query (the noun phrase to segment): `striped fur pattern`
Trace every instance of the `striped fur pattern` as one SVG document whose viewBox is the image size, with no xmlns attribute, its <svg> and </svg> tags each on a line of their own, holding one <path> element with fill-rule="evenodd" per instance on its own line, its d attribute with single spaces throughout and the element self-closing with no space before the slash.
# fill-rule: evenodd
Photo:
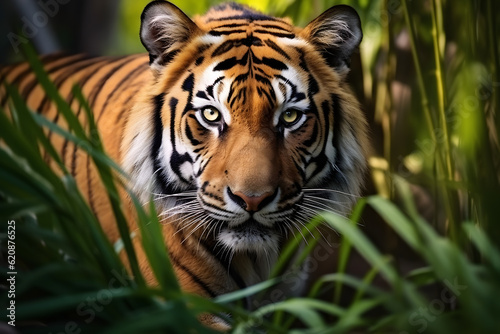
<svg viewBox="0 0 500 334">
<path fill-rule="evenodd" d="M 176 272 L 183 287 L 188 291 L 211 297 L 256 283 L 266 278 L 284 243 L 297 234 L 304 224 L 319 211 L 328 210 L 344 215 L 349 211 L 362 186 L 368 145 L 365 120 L 358 103 L 345 82 L 351 55 L 362 38 L 358 16 L 351 7 L 334 6 L 302 29 L 293 26 L 289 20 L 271 17 L 237 4 L 224 4 L 213 8 L 205 15 L 192 20 L 176 7 L 166 1 L 153 1 L 142 13 L 141 39 L 149 54 L 115 58 L 49 57 L 44 59 L 48 71 L 61 92 L 75 108 L 84 123 L 83 114 L 69 91 L 75 82 L 81 85 L 91 104 L 108 153 L 124 167 L 131 177 L 130 186 L 146 204 L 152 197 L 159 210 L 165 237 Z M 108 204 L 89 158 L 71 144 L 55 135 L 50 135 L 112 240 L 118 238 Z M 44 95 L 24 63 L 4 70 L 3 75 L 8 81 L 17 85 L 32 107 L 56 123 L 61 123 L 55 108 Z M 144 269 L 149 279 L 153 279 L 144 262 Z"/>
</svg>

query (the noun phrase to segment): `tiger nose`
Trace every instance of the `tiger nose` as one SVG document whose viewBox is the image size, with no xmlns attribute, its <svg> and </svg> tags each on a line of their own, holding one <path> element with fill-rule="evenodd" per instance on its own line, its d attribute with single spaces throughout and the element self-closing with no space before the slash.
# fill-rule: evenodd
<svg viewBox="0 0 500 334">
<path fill-rule="evenodd" d="M 274 192 L 266 192 L 260 195 L 255 196 L 247 195 L 240 191 L 232 192 L 228 187 L 228 193 L 231 199 L 239 205 L 244 209 L 249 212 L 255 212 L 261 210 L 264 206 L 268 204 L 273 200 L 277 193 L 277 191 L 273 193 Z"/>
</svg>

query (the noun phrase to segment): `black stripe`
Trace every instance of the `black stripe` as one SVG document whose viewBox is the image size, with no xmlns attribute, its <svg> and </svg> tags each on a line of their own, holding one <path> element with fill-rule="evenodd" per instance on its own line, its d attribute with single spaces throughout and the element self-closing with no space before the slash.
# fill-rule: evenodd
<svg viewBox="0 0 500 334">
<path fill-rule="evenodd" d="M 260 27 L 267 29 L 273 29 L 280 30 L 286 32 L 291 33 L 290 29 L 284 28 L 280 26 L 270 24 L 266 24 L 262 25 L 259 24 Z"/>
<path fill-rule="evenodd" d="M 298 92 L 297 87 L 297 86 L 292 83 L 286 78 L 280 75 L 277 75 L 276 77 L 282 80 L 287 85 L 291 88 L 292 92 L 291 92 L 289 101 L 296 102 L 298 102 L 304 100 L 306 97 L 304 93 Z"/>
<path fill-rule="evenodd" d="M 205 199 L 201 198 L 200 199 L 204 206 L 212 208 L 217 210 L 217 214 L 226 218 L 230 219 L 234 218 L 234 213 L 230 211 L 228 211 L 217 206 L 209 203 L 203 200 Z M 224 213 L 228 215 L 223 215 L 220 213 Z"/>
<path fill-rule="evenodd" d="M 246 102 L 246 87 L 241 87 L 238 92 L 237 96 L 236 96 L 232 99 L 230 103 L 230 107 L 233 108 L 234 105 L 237 101 L 241 100 L 241 103 L 239 104 L 244 105 Z M 233 88 L 231 88 L 230 93 L 231 96 L 233 93 Z"/>
<path fill-rule="evenodd" d="M 109 102 L 118 89 L 120 87 L 132 77 L 140 70 L 142 70 L 142 67 L 147 66 L 146 63 L 142 63 L 139 66 L 129 73 L 124 77 L 107 97 L 105 102 L 99 114 L 96 119 L 96 125 L 98 124 L 101 117 L 104 113 Z M 61 152 L 63 163 L 65 163 L 65 159 L 68 143 L 69 145 L 69 140 L 65 138 L 62 148 L 62 154 Z M 119 119 L 125 110 L 124 111 L 123 109 L 118 118 Z M 135 94 L 130 95 L 135 97 Z M 95 116 L 95 110 L 93 110 L 94 114 Z M 72 150 L 76 152 L 76 149 Z"/>
<path fill-rule="evenodd" d="M 107 106 L 115 94 L 124 84 L 129 82 L 131 78 L 134 78 L 138 72 L 140 72 L 146 70 L 148 66 L 146 62 L 141 62 L 143 63 L 139 64 L 136 68 L 131 71 L 115 86 L 113 90 L 109 93 L 105 103 L 102 108 L 100 113 L 97 117 L 96 124 L 98 124 L 101 117 L 104 113 L 102 113 L 106 110 Z M 123 115 L 121 114 L 118 116 L 120 117 Z"/>
<path fill-rule="evenodd" d="M 271 91 L 271 92 L 273 96 L 266 90 L 260 87 L 258 87 L 257 90 L 259 94 L 261 97 L 264 95 L 268 101 L 271 108 L 273 108 L 275 104 L 275 99 L 273 98 L 274 94 L 275 93 Z"/>
<path fill-rule="evenodd" d="M 29 74 L 33 73 L 31 67 L 28 65 L 26 70 L 25 70 L 20 73 L 9 82 L 14 86 L 18 86 L 21 81 Z M 38 79 L 37 81 L 35 76 L 32 81 L 28 84 L 27 84 L 25 89 L 23 89 L 22 96 L 27 98 L 32 91 L 38 84 Z M 71 58 L 68 58 L 67 61 L 60 64 L 51 69 L 46 70 L 49 75 L 56 71 L 67 66 L 69 62 L 72 64 L 75 59 Z M 7 95 L 0 100 L 0 105 L 4 105 L 8 97 Z M 16 66 L 12 66 L 6 74 L 5 79 L 10 72 L 18 67 Z M 78 61 L 85 60 L 89 58 L 81 56 L 81 58 L 77 57 Z"/>
<path fill-rule="evenodd" d="M 158 157 L 162 142 L 163 132 L 162 117 L 161 117 L 164 100 L 164 93 L 161 93 L 153 98 L 154 111 L 153 112 L 153 119 L 154 133 L 152 145 L 151 150 L 151 157 L 153 161 L 153 169 L 155 173 L 156 179 L 160 186 L 161 190 L 163 194 L 169 194 L 174 192 L 169 186 L 168 180 L 161 165 Z"/>
<path fill-rule="evenodd" d="M 257 82 L 264 84 L 264 85 L 269 87 L 272 88 L 272 85 L 269 79 L 258 74 L 255 74 L 255 78 Z"/>
<path fill-rule="evenodd" d="M 195 62 L 195 66 L 198 66 L 202 64 L 205 58 L 206 57 L 201 56 L 197 58 Z"/>
<path fill-rule="evenodd" d="M 247 286 L 242 277 L 234 269 L 230 264 L 230 256 L 222 256 L 228 253 L 221 251 L 221 249 L 209 244 L 204 240 L 201 240 L 200 243 L 205 248 L 206 252 L 214 256 L 215 259 L 219 262 L 221 266 L 227 270 L 231 278 L 235 282 L 239 289 L 243 289 L 247 287 Z M 246 299 L 243 300 L 246 301 Z"/>
<path fill-rule="evenodd" d="M 215 36 L 229 35 L 233 34 L 242 33 L 246 33 L 246 31 L 244 30 L 238 30 L 220 31 L 213 31 L 213 30 L 209 32 L 210 35 Z"/>
<path fill-rule="evenodd" d="M 170 139 L 172 147 L 172 153 L 170 157 L 170 166 L 172 170 L 178 177 L 182 181 L 187 184 L 190 184 L 190 180 L 186 180 L 183 176 L 180 170 L 181 165 L 187 162 L 192 163 L 192 160 L 189 154 L 187 153 L 180 155 L 176 149 L 175 126 L 175 122 L 177 105 L 179 101 L 175 98 L 170 99 L 170 112 L 171 110 L 170 117 Z"/>
<path fill-rule="evenodd" d="M 224 76 L 221 76 L 215 80 L 213 84 L 207 87 L 207 92 L 213 99 L 214 97 L 214 91 L 213 93 L 214 86 L 224 79 Z"/>
<path fill-rule="evenodd" d="M 102 62 L 104 66 L 115 61 L 112 59 L 105 59 L 103 62 L 102 59 L 94 58 L 92 63 L 85 66 L 80 67 L 80 69 L 86 69 L 99 63 Z M 94 76 L 96 72 L 91 71 L 82 79 L 77 82 L 82 92 L 87 81 Z M 77 149 L 79 148 L 75 145 L 73 149 L 72 157 L 72 166 L 71 164 L 72 175 L 75 175 L 76 171 L 76 163 Z M 58 91 L 61 87 L 71 75 L 70 73 L 69 75 L 64 77 L 62 81 L 56 84 Z M 72 92 L 67 96 L 67 102 L 70 107 L 75 97 Z M 79 119 L 80 114 L 83 108 L 81 103 L 75 116 Z M 50 102 L 46 95 L 44 101 L 42 101 L 42 105 L 44 103 Z M 52 132 L 53 131 L 49 131 L 48 138 L 50 139 Z M 42 112 L 44 110 L 39 108 L 38 112 Z M 70 71 L 72 67 L 70 67 L 66 72 Z M 91 159 L 90 158 L 87 154 L 87 159 Z M 91 207 L 94 205 L 91 201 Z M 89 197 L 89 203 L 91 200 Z"/>
<path fill-rule="evenodd" d="M 223 21 L 238 20 L 257 21 L 268 21 L 283 22 L 280 20 L 266 15 L 253 12 L 246 10 L 245 10 L 243 14 L 244 15 L 238 15 L 230 16 L 219 18 L 215 18 L 207 20 L 207 23 L 217 21 L 221 22 Z"/>
<path fill-rule="evenodd" d="M 305 72 L 309 72 L 309 70 L 307 64 L 305 60 L 305 51 L 298 47 L 295 47 L 296 52 L 299 54 L 299 60 L 300 58 L 299 65 Z"/>
<path fill-rule="evenodd" d="M 185 91 L 190 92 L 192 92 L 194 85 L 194 75 L 192 72 L 184 81 L 182 85 L 182 89 Z"/>
<path fill-rule="evenodd" d="M 49 109 L 51 101 L 48 95 L 44 95 L 42 101 L 37 110 L 38 113 L 43 113 L 46 106 Z M 75 145 L 73 149 L 73 158 L 71 168 L 71 172 L 74 177 L 76 174 L 76 154 L 78 147 Z M 89 72 L 85 77 L 78 82 L 79 85 L 82 91 L 85 84 L 90 78 L 94 76 L 95 72 Z M 62 79 L 59 82 L 53 81 L 59 91 L 62 85 L 66 82 L 73 72 L 69 74 L 62 77 L 58 77 L 58 79 Z M 74 98 L 75 98 L 71 90 L 66 98 L 66 102 L 70 107 L 73 102 Z M 53 121 L 56 125 L 60 114 L 56 110 L 56 115 Z M 82 105 L 81 104 L 75 116 L 76 116 L 78 119 L 82 109 Z M 86 64 L 86 66 L 79 69 L 87 69 L 87 67 L 95 65 L 97 61 L 90 64 Z M 52 130 L 49 130 L 47 136 L 47 137 L 50 142 L 52 135 Z M 73 66 L 69 66 L 64 73 L 69 73 L 72 67 Z M 91 201 L 89 196 L 90 207 L 93 208 L 93 204 Z M 63 148 L 64 149 L 65 144 L 68 139 L 64 139 Z M 48 158 L 47 152 L 45 152 L 45 158 Z M 65 162 L 64 156 L 62 161 Z M 92 59 L 96 60 L 97 58 Z M 86 157 L 89 159 L 89 156 Z"/>
<path fill-rule="evenodd" d="M 292 97 L 294 102 L 298 102 L 304 100 L 306 97 L 307 96 L 303 93 L 295 93 L 297 94 L 292 94 L 291 97 L 291 99 Z"/>
<path fill-rule="evenodd" d="M 340 139 L 342 135 L 341 131 L 341 127 L 343 120 L 342 114 L 342 110 L 340 104 L 340 98 L 335 94 L 330 95 L 332 99 L 333 119 L 333 143 L 332 143 L 336 150 L 336 160 L 335 162 L 339 169 L 342 169 L 343 161 L 342 156 L 343 152 L 341 152 L 340 145 Z"/>
<path fill-rule="evenodd" d="M 88 199 L 90 207 L 94 215 L 94 216 L 98 217 L 97 214 L 97 210 L 96 212 L 93 196 L 93 191 L 90 174 L 91 174 L 90 165 L 90 154 L 87 154 L 86 168 L 87 172 L 87 177 L 88 195 Z M 76 144 L 75 147 L 76 149 Z"/>
<path fill-rule="evenodd" d="M 256 32 L 254 33 L 266 34 L 281 38 L 293 39 L 295 38 L 295 34 L 291 33 L 281 33 L 264 30 L 258 29 L 254 31 Z"/>
<path fill-rule="evenodd" d="M 173 50 L 169 52 L 167 52 L 161 55 L 161 60 L 158 64 L 163 66 L 167 65 L 173 61 L 176 56 L 180 51 L 178 48 L 177 50 Z"/>
<path fill-rule="evenodd" d="M 56 65 L 52 68 L 48 68 L 46 70 L 47 74 L 50 75 L 68 66 L 74 66 L 80 62 L 89 60 L 89 57 L 81 55 L 75 59 L 73 57 L 69 57 L 61 64 Z M 38 80 L 34 79 L 23 91 L 23 96 L 28 97 L 38 84 Z M 48 64 L 47 63 L 47 68 L 50 65 L 52 64 Z"/>
<path fill-rule="evenodd" d="M 232 84 L 229 91 L 227 99 L 228 104 L 231 100 L 235 91 L 235 88 L 233 84 Z M 232 103 L 231 106 L 232 108 Z"/>
<path fill-rule="evenodd" d="M 243 82 L 247 80 L 250 74 L 249 72 L 245 73 L 244 73 L 237 76 L 234 80 L 233 84 L 238 83 L 239 83 Z"/>
<path fill-rule="evenodd" d="M 262 63 L 272 68 L 272 69 L 280 71 L 287 70 L 288 68 L 284 63 L 276 59 L 265 57 L 262 58 Z"/>
<path fill-rule="evenodd" d="M 247 23 L 229 23 L 231 24 L 226 24 L 220 25 L 216 27 L 215 28 L 215 29 L 226 28 L 235 28 L 240 27 L 245 25 Z"/>
<path fill-rule="evenodd" d="M 214 298 L 218 295 L 213 291 L 211 290 L 208 285 L 204 282 L 189 269 L 182 264 L 179 260 L 170 253 L 170 258 L 173 264 L 178 267 L 183 271 L 198 285 L 212 298 Z"/>
<path fill-rule="evenodd" d="M 309 139 L 303 142 L 303 145 L 309 148 L 313 145 L 317 138 L 318 134 L 318 127 L 317 122 L 315 122 L 313 127 L 313 131 Z"/>
<path fill-rule="evenodd" d="M 284 57 L 289 60 L 291 59 L 289 55 L 280 47 L 274 42 L 272 40 L 268 39 L 265 42 L 267 45 L 275 51 L 277 52 Z"/>
<path fill-rule="evenodd" d="M 53 82 L 58 91 L 60 91 L 62 86 L 68 79 L 68 78 L 89 67 L 96 64 L 99 60 L 96 58 L 84 62 L 78 66 L 70 66 L 66 67 L 63 73 L 58 74 L 57 78 Z M 36 109 L 37 113 L 42 113 L 43 110 L 46 104 L 50 102 L 48 96 L 44 94 L 44 97 L 39 105 Z M 81 84 L 81 81 L 78 82 Z M 92 75 L 93 73 L 89 74 Z M 87 78 L 88 80 L 88 75 Z"/>
<path fill-rule="evenodd" d="M 182 115 L 184 116 L 186 114 L 191 110 L 193 109 L 192 101 L 193 97 L 193 91 L 195 82 L 195 78 L 194 73 L 191 73 L 184 81 L 182 87 L 183 90 L 188 92 L 189 93 L 185 107 Z"/>
<path fill-rule="evenodd" d="M 319 87 L 318 83 L 314 77 L 310 74 L 309 76 L 308 85 L 308 92 L 310 95 L 311 96 L 317 94 L 319 91 Z"/>
<path fill-rule="evenodd" d="M 102 75 L 99 81 L 93 88 L 87 99 L 92 110 L 94 110 L 96 100 L 98 99 L 99 95 L 103 92 L 103 88 L 110 78 L 113 75 L 121 68 L 122 68 L 124 64 L 131 61 L 126 57 L 120 57 L 106 64 L 105 66 L 121 60 L 126 59 L 124 61 L 120 62 L 115 66 L 111 69 L 108 69 L 107 73 L 103 76 Z"/>
<path fill-rule="evenodd" d="M 299 173 L 303 182 L 303 184 L 306 184 L 306 177 L 305 172 L 297 162 L 295 159 L 292 159 L 294 163 L 296 169 Z"/>
<path fill-rule="evenodd" d="M 233 48 L 234 44 L 234 42 L 233 40 L 230 40 L 223 42 L 221 45 L 216 48 L 212 54 L 212 57 L 215 57 L 223 54 L 229 51 Z"/>
<path fill-rule="evenodd" d="M 255 46 L 263 46 L 263 43 L 261 39 L 257 37 L 253 36 L 253 34 L 250 34 L 245 38 L 238 41 L 237 45 L 239 46 L 240 44 L 248 47 Z"/>
<path fill-rule="evenodd" d="M 228 70 L 235 66 L 239 63 L 236 57 L 232 57 L 221 62 L 214 68 L 214 71 L 221 71 Z"/>
<path fill-rule="evenodd" d="M 207 100 L 210 100 L 207 95 L 206 92 L 202 91 L 198 91 L 196 95 L 199 98 Z"/>
<path fill-rule="evenodd" d="M 132 101 L 130 100 L 125 104 L 121 105 L 122 108 L 115 119 L 116 124 L 117 123 L 121 121 L 124 118 L 123 115 L 131 110 L 131 106 L 130 105 Z M 143 90 L 143 86 L 139 86 L 139 87 L 129 92 L 130 96 L 136 96 Z M 96 124 L 100 123 L 99 122 L 100 117 L 102 114 L 103 116 L 104 112 L 98 115 L 100 116 L 97 118 Z M 135 85 L 131 86 L 128 87 L 130 88 L 134 88 L 138 86 L 136 83 Z M 107 103 L 109 99 L 109 96 L 106 100 Z M 102 110 L 105 111 L 104 107 Z"/>
<path fill-rule="evenodd" d="M 204 164 L 200 164 L 200 170 L 196 173 L 196 177 L 200 177 L 201 175 L 204 171 L 212 159 L 214 157 L 210 157 Z M 210 197 L 212 197 L 218 200 L 223 202 L 224 200 L 221 198 L 210 193 L 205 193 Z"/>
<path fill-rule="evenodd" d="M 189 140 L 192 146 L 197 146 L 201 144 L 201 142 L 196 139 L 195 139 L 189 126 L 189 124 L 186 124 L 186 128 L 185 133 L 186 131 L 186 136 Z"/>
<path fill-rule="evenodd" d="M 316 167 L 314 171 L 311 175 L 311 178 L 318 174 L 324 169 L 328 162 L 328 157 L 323 153 L 317 157 L 313 158 L 309 163 L 309 164 L 314 163 L 316 164 Z M 306 182 L 309 182 L 310 178 L 309 180 Z"/>
<path fill-rule="evenodd" d="M 58 91 L 60 91 L 61 87 L 71 75 L 73 75 L 80 71 L 96 64 L 103 60 L 98 58 L 92 58 L 90 63 L 86 62 L 83 65 L 79 66 L 77 71 L 72 70 L 74 66 L 69 66 L 63 74 L 62 76 L 58 76 L 58 79 L 62 79 L 58 82 L 54 81 Z M 78 146 L 74 145 L 72 156 L 71 167 L 71 174 L 76 177 L 77 162 L 76 164 Z M 83 79 L 78 82 L 83 93 L 84 84 L 95 74 L 91 72 Z M 43 107 L 45 103 L 50 102 L 46 94 L 43 100 L 38 109 L 39 113 L 43 111 Z M 66 100 L 70 107 L 74 99 L 74 95 L 71 91 Z M 81 103 L 75 116 L 76 116 L 78 119 L 82 109 Z M 93 208 L 93 203 L 89 197 L 90 206 L 95 215 L 97 214 Z M 48 138 L 50 138 L 52 132 L 50 130 Z M 89 155 L 86 160 L 90 159 Z M 63 160 L 65 162 L 64 157 Z"/>
</svg>

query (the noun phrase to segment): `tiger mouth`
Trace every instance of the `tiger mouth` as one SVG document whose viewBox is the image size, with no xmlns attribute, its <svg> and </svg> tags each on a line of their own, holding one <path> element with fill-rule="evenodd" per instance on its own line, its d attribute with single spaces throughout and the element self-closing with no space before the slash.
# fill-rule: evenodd
<svg viewBox="0 0 500 334">
<path fill-rule="evenodd" d="M 262 232 L 271 230 L 271 228 L 263 225 L 252 218 L 251 218 L 246 221 L 233 227 L 227 226 L 227 228 L 237 233 L 251 234 L 262 233 Z"/>
<path fill-rule="evenodd" d="M 278 232 L 274 228 L 266 226 L 251 218 L 246 221 L 235 226 L 229 226 L 227 223 L 220 231 L 218 237 L 219 242 L 226 247 L 236 252 L 241 251 L 250 251 L 258 254 L 272 249 L 276 249 L 281 238 Z"/>
</svg>

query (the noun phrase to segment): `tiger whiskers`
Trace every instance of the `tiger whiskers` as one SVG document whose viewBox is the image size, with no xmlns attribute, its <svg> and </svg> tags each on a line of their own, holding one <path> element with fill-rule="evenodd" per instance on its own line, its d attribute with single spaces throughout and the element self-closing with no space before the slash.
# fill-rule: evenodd
<svg viewBox="0 0 500 334">
<path fill-rule="evenodd" d="M 305 243 L 308 244 L 307 239 L 303 233 L 302 234 L 302 230 L 300 226 L 298 226 L 298 223 L 290 218 L 286 216 L 285 221 L 288 222 L 291 227 L 296 229 L 302 237 Z M 292 230 L 293 232 L 293 229 Z"/>
<path fill-rule="evenodd" d="M 317 216 L 317 212 L 311 209 L 304 207 L 300 208 L 308 213 L 302 212 L 297 212 L 296 214 L 305 221 L 310 221 L 316 214 Z M 321 231 L 321 224 L 320 226 L 316 226 L 315 229 L 320 235 L 322 240 L 324 240 L 330 247 L 331 245 L 326 237 Z M 325 226 L 337 234 L 339 234 L 334 229 L 327 225 Z M 310 232 L 313 238 L 316 239 L 314 235 Z"/>
<path fill-rule="evenodd" d="M 357 199 L 361 198 L 361 196 L 345 192 L 338 190 L 333 189 L 317 188 L 303 188 L 302 190 L 305 194 L 307 197 L 308 195 L 306 194 L 312 192 L 317 193 L 332 193 L 342 195 L 353 198 L 353 199 Z"/>
<path fill-rule="evenodd" d="M 211 218 L 207 216 L 206 217 L 196 223 L 197 222 L 192 222 L 192 223 L 187 225 L 187 226 L 181 228 L 182 230 L 186 229 L 186 228 L 196 224 L 196 225 L 181 242 L 181 244 L 185 242 L 187 240 L 197 231 L 205 225 Z M 198 238 L 198 240 L 200 243 L 200 238 Z M 199 243 L 198 242 L 198 245 L 199 247 Z"/>
<path fill-rule="evenodd" d="M 172 217 L 178 214 L 185 213 L 194 212 L 192 211 L 197 211 L 201 212 L 203 210 L 202 209 L 197 200 L 191 200 L 191 201 L 183 203 L 174 207 L 162 211 L 159 215 L 159 217 L 166 216 L 165 219 L 171 218 Z"/>
<path fill-rule="evenodd" d="M 197 191 L 195 190 L 191 191 L 190 191 L 179 193 L 171 194 L 153 193 L 152 193 L 155 197 L 155 199 L 162 199 L 176 197 L 191 197 L 196 198 L 197 196 Z"/>
<path fill-rule="evenodd" d="M 223 258 L 229 259 L 228 260 L 228 275 L 229 273 L 229 268 L 230 270 L 232 260 L 235 254 L 235 250 L 228 245 L 223 243 L 221 240 L 217 240 L 217 241 L 214 246 L 214 249 L 218 249 L 216 256 L 219 257 L 219 255 Z M 222 228 L 222 227 L 223 226 L 219 227 Z"/>
<path fill-rule="evenodd" d="M 306 206 L 316 211 L 317 212 L 325 211 L 336 214 L 340 215 L 345 211 L 346 211 L 351 207 L 343 204 L 336 203 L 334 204 L 337 204 L 337 208 L 332 207 L 328 204 L 319 202 L 319 199 L 308 199 L 304 198 L 303 202 L 300 204 Z"/>
</svg>

